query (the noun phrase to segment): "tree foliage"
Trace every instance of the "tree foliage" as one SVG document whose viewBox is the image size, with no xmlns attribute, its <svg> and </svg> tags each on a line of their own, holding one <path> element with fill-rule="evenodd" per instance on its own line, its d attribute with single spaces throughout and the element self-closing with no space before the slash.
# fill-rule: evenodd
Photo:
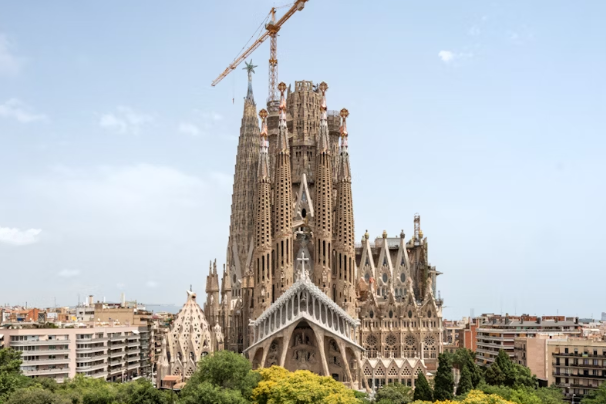
<svg viewBox="0 0 606 404">
<path fill-rule="evenodd" d="M 486 384 L 482 384 L 477 388 L 486 394 L 492 394 L 500 396 L 509 401 L 519 404 L 555 404 L 562 403 L 564 398 L 560 389 L 552 387 L 553 388 L 541 388 L 537 389 L 530 387 L 521 387 L 515 388 L 503 386 L 491 386 Z"/>
<path fill-rule="evenodd" d="M 181 393 L 181 402 L 189 404 L 219 403 L 224 404 L 234 404 L 247 403 L 260 378 L 258 373 L 252 371 L 249 361 L 241 355 L 228 351 L 218 351 L 201 359 L 197 370 L 192 376 Z"/>
<path fill-rule="evenodd" d="M 21 352 L 15 350 L 11 348 L 2 348 L 0 351 L 0 403 L 7 399 L 12 393 L 31 384 L 31 380 L 21 374 L 20 367 L 22 362 L 21 357 Z"/>
<path fill-rule="evenodd" d="M 415 383 L 415 387 L 413 396 L 413 400 L 417 401 L 433 401 L 433 392 L 424 374 L 420 372 Z"/>
<path fill-rule="evenodd" d="M 457 388 L 457 395 L 463 395 L 467 393 L 473 389 L 473 385 L 471 373 L 467 364 L 465 363 L 462 368 L 459 382 Z"/>
<path fill-rule="evenodd" d="M 500 350 L 498 355 L 494 362 L 487 368 L 485 375 L 485 379 L 488 384 L 498 386 L 503 386 L 516 388 L 519 387 L 530 387 L 535 388 L 537 385 L 536 377 L 532 374 L 529 368 L 522 366 L 511 361 L 508 354 L 504 350 Z"/>
<path fill-rule="evenodd" d="M 514 404 L 510 401 L 508 401 L 502 397 L 494 394 L 489 395 L 477 390 L 471 390 L 463 400 L 459 401 L 452 401 L 448 400 L 444 401 L 436 401 L 435 404 L 452 404 L 456 403 L 469 404 Z M 420 404 L 427 403 L 427 401 L 416 401 L 412 404 Z"/>
<path fill-rule="evenodd" d="M 606 382 L 603 382 L 597 390 L 593 391 L 584 398 L 582 399 L 581 404 L 606 404 Z"/>
<path fill-rule="evenodd" d="M 453 398 L 454 388 L 454 379 L 452 371 L 452 363 L 449 355 L 445 354 L 441 354 L 438 356 L 439 364 L 438 369 L 434 381 L 434 399 L 439 400 L 450 400 Z"/>
<path fill-rule="evenodd" d="M 258 371 L 261 376 L 261 380 L 252 395 L 254 402 L 260 404 L 313 404 L 317 403 L 330 404 L 358 404 L 359 402 L 352 390 L 348 389 L 342 383 L 335 381 L 332 377 L 319 376 L 309 371 L 301 370 L 292 373 L 275 365 L 270 368 L 265 368 Z"/>
<path fill-rule="evenodd" d="M 413 396 L 411 388 L 403 384 L 399 383 L 391 383 L 381 387 L 377 392 L 375 399 L 377 402 L 377 404 L 382 404 L 382 402 L 389 404 L 402 404 L 411 403 Z"/>
</svg>

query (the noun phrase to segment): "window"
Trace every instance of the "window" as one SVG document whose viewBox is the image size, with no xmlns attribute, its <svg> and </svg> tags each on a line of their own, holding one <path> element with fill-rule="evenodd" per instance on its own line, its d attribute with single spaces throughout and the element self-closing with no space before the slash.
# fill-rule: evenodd
<svg viewBox="0 0 606 404">
<path fill-rule="evenodd" d="M 402 283 L 404 283 L 406 279 L 406 277 L 405 273 L 402 272 L 400 275 L 400 279 Z"/>
</svg>

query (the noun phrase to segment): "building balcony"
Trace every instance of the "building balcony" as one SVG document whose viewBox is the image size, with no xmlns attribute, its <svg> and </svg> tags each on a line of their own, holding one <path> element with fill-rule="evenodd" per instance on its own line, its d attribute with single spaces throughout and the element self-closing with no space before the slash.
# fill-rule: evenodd
<svg viewBox="0 0 606 404">
<path fill-rule="evenodd" d="M 92 374 L 88 375 L 88 377 L 97 378 L 106 378 L 108 376 L 108 372 L 104 371 L 106 372 L 99 372 Z"/>
<path fill-rule="evenodd" d="M 25 360 L 22 362 L 22 366 L 48 365 L 65 364 L 69 364 L 71 359 L 67 358 L 62 358 L 60 359 L 47 359 L 29 360 Z"/>
<path fill-rule="evenodd" d="M 96 347 L 77 348 L 76 347 L 76 352 L 80 353 L 83 352 L 94 352 L 105 351 L 109 348 L 106 346 L 94 346 Z"/>
<path fill-rule="evenodd" d="M 106 354 L 102 355 L 98 355 L 89 357 L 86 357 L 76 358 L 76 362 L 80 363 L 93 362 L 91 361 L 103 360 L 108 358 L 108 355 Z"/>
<path fill-rule="evenodd" d="M 30 356 L 35 355 L 68 355 L 70 350 L 66 349 L 56 349 L 52 350 L 46 349 L 37 349 L 39 350 L 35 350 L 21 351 L 23 356 L 24 355 Z"/>
<path fill-rule="evenodd" d="M 123 347 L 124 347 L 127 345 L 123 342 L 119 342 L 117 343 L 112 343 L 108 345 L 108 349 L 115 349 Z"/>
<path fill-rule="evenodd" d="M 108 375 L 113 376 L 113 375 L 122 374 L 123 372 L 123 368 L 121 367 L 118 367 L 114 368 L 110 368 L 108 372 Z"/>
<path fill-rule="evenodd" d="M 130 357 L 126 359 L 128 363 L 136 362 L 140 362 L 140 357 L 138 356 L 134 356 L 136 357 Z"/>
<path fill-rule="evenodd" d="M 25 346 L 40 346 L 49 345 L 53 346 L 62 345 L 69 345 L 70 341 L 71 340 L 49 340 L 39 341 L 34 340 L 30 341 L 10 341 L 9 344 L 10 347 Z"/>
<path fill-rule="evenodd" d="M 122 341 L 126 339 L 128 337 L 126 336 L 114 336 L 109 338 L 109 341 L 113 342 L 116 341 Z"/>
<path fill-rule="evenodd" d="M 76 368 L 76 371 L 82 373 L 82 372 L 86 372 L 94 370 L 102 369 L 106 369 L 108 365 L 105 361 L 104 363 L 101 363 L 93 365 L 85 366 L 81 366 Z"/>
<path fill-rule="evenodd" d="M 136 342 L 130 342 L 125 345 L 130 348 L 133 347 L 140 347 L 140 343 L 138 341 Z"/>
<path fill-rule="evenodd" d="M 57 368 L 49 369 L 42 369 L 23 371 L 24 376 L 46 375 L 65 374 L 69 374 L 69 368 L 67 367 L 66 367 L 58 369 Z"/>
</svg>

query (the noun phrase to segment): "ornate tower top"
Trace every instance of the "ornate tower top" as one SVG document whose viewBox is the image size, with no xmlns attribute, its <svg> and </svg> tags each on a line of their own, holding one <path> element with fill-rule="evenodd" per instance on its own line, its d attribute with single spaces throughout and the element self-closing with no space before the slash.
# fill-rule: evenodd
<svg viewBox="0 0 606 404">
<path fill-rule="evenodd" d="M 262 182 L 268 182 L 270 177 L 269 168 L 268 148 L 267 133 L 267 126 L 266 119 L 268 115 L 267 111 L 263 108 L 259 113 L 259 115 L 262 120 L 262 128 L 260 134 L 260 152 L 259 157 L 258 176 L 258 180 Z"/>
<path fill-rule="evenodd" d="M 286 84 L 282 81 L 278 86 L 280 93 L 279 115 L 278 134 L 278 138 L 277 153 L 289 153 L 288 132 L 286 120 L 286 106 L 287 108 L 284 92 L 286 89 Z"/>
<path fill-rule="evenodd" d="M 246 99 L 250 101 L 254 104 L 254 98 L 252 88 L 252 74 L 255 73 L 254 68 L 258 67 L 257 66 L 252 64 L 252 58 L 250 62 L 245 62 L 245 66 L 242 70 L 247 70 L 248 76 L 248 87 Z"/>
<path fill-rule="evenodd" d="M 323 81 L 319 86 L 322 96 L 322 101 L 320 107 L 321 114 L 320 121 L 320 125 L 318 141 L 317 153 L 330 153 L 330 145 L 328 137 L 327 112 L 327 106 L 325 93 L 329 86 Z"/>
</svg>

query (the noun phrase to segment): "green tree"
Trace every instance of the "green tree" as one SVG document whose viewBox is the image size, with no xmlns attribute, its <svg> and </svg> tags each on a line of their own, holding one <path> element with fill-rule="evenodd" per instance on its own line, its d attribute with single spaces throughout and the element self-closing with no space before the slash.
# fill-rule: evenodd
<svg viewBox="0 0 606 404">
<path fill-rule="evenodd" d="M 181 392 L 182 401 L 186 403 L 203 403 L 215 401 L 222 403 L 241 403 L 248 402 L 252 394 L 261 377 L 257 372 L 253 372 L 249 361 L 241 355 L 228 351 L 218 351 L 201 359 L 197 369 Z"/>
<path fill-rule="evenodd" d="M 434 381 L 434 400 L 450 400 L 453 398 L 454 386 L 454 380 L 452 370 L 452 363 L 449 355 L 443 354 L 438 355 L 439 365 Z"/>
<path fill-rule="evenodd" d="M 421 401 L 433 401 L 433 393 L 425 376 L 422 372 L 418 374 L 418 377 L 415 383 L 415 387 L 413 397 L 414 402 L 418 400 Z"/>
<path fill-rule="evenodd" d="M 246 384 L 248 374 L 251 370 L 250 362 L 242 355 L 229 351 L 219 351 L 202 358 L 199 362 L 197 371 L 192 376 L 187 385 L 196 385 L 204 382 L 208 382 L 212 385 L 230 389 L 235 389 L 240 390 Z"/>
<path fill-rule="evenodd" d="M 517 364 L 512 361 L 504 350 L 500 350 L 498 355 L 494 362 L 490 365 L 486 371 L 485 378 L 487 383 L 491 385 L 500 385 L 510 387 L 526 387 L 537 388 L 537 381 L 535 376 L 531 373 L 530 369 L 521 365 Z"/>
<path fill-rule="evenodd" d="M 52 392 L 53 391 L 46 390 L 40 387 L 30 387 L 17 390 L 11 395 L 6 404 L 72 404 L 71 401 Z"/>
<path fill-rule="evenodd" d="M 486 382 L 490 385 L 497 386 L 504 386 L 507 379 L 505 374 L 497 363 L 493 362 L 486 370 L 485 374 L 485 378 Z"/>
<path fill-rule="evenodd" d="M 247 404 L 250 402 L 242 396 L 239 390 L 230 389 L 226 389 L 208 382 L 203 382 L 196 385 L 188 391 L 186 395 L 182 395 L 179 404 Z"/>
<path fill-rule="evenodd" d="M 472 375 L 467 364 L 465 363 L 462 368 L 460 375 L 460 379 L 457 388 L 457 395 L 463 395 L 467 393 L 473 389 Z"/>
<path fill-rule="evenodd" d="M 591 392 L 586 397 L 581 400 L 581 404 L 606 404 L 606 382 L 603 382 L 598 389 Z"/>
<path fill-rule="evenodd" d="M 375 399 L 379 404 L 383 401 L 390 404 L 404 404 L 412 402 L 412 389 L 404 384 L 398 383 L 391 383 L 385 385 L 378 389 Z"/>
<path fill-rule="evenodd" d="M 22 375 L 20 370 L 20 366 L 22 362 L 21 357 L 21 352 L 15 350 L 11 348 L 0 348 L 0 402 L 2 402 L 8 398 L 12 393 L 19 389 L 32 384 L 32 379 Z"/>
<path fill-rule="evenodd" d="M 168 402 L 166 394 L 154 388 L 152 384 L 148 380 L 142 379 L 138 379 L 138 380 L 120 385 L 116 399 L 116 401 L 125 404 L 165 404 Z"/>
</svg>

